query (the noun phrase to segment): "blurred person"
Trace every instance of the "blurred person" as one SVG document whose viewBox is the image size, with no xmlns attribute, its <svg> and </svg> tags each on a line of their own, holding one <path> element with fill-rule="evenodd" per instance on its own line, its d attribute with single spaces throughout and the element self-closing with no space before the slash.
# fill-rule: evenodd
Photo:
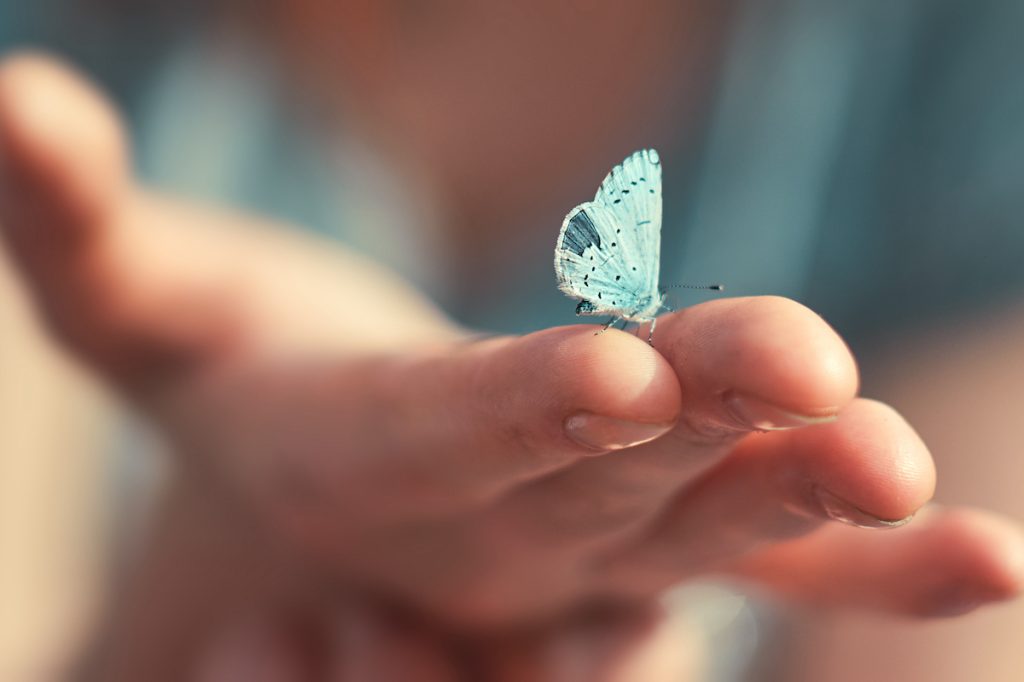
<svg viewBox="0 0 1024 682">
<path fill-rule="evenodd" d="M 717 652 L 702 650 L 707 633 L 658 602 L 671 585 L 711 575 L 737 579 L 823 610 L 789 631 L 810 633 L 786 646 L 761 628 L 759 679 L 961 679 L 968 668 L 990 680 L 1014 679 L 1013 608 L 992 621 L 910 628 L 840 615 L 849 609 L 918 616 L 952 615 L 1017 594 L 1024 560 L 1019 532 L 1011 520 L 967 507 L 921 509 L 933 492 L 932 456 L 901 416 L 882 404 L 857 398 L 858 375 L 848 348 L 820 318 L 776 293 L 809 302 L 869 354 L 868 384 L 916 418 L 942 464 L 949 502 L 978 503 L 1021 518 L 1010 435 L 1020 334 L 1013 307 L 1020 285 L 1019 101 L 1008 92 L 1021 58 L 1010 28 L 1021 11 L 1009 3 L 909 3 L 894 7 L 835 2 L 614 4 L 340 3 L 308 1 L 208 7 L 146 5 L 126 24 L 124 5 L 4 6 L 6 31 L 21 21 L 19 38 L 64 48 L 116 92 L 139 136 L 133 153 L 110 100 L 68 66 L 35 54 L 10 57 L 0 69 L 1 220 L 11 255 L 52 332 L 160 427 L 176 454 L 164 493 L 81 676 L 103 679 L 700 679 L 726 675 L 739 634 Z M 570 321 L 572 306 L 554 288 L 549 256 L 560 219 L 625 154 L 644 145 L 665 150 L 665 281 L 724 280 L 739 298 L 705 302 L 664 318 L 652 348 L 626 335 L 573 326 L 526 333 Z M 147 185 L 248 207 L 237 215 L 154 193 Z M 352 252 L 294 232 L 273 219 L 305 223 L 346 243 Z M 479 340 L 467 328 L 526 334 Z M 977 328 L 950 334 L 966 318 Z"/>
</svg>

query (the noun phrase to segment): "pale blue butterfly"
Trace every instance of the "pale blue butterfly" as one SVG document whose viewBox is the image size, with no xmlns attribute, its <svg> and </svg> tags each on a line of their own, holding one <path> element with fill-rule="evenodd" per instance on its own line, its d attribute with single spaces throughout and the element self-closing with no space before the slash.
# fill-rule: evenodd
<svg viewBox="0 0 1024 682">
<path fill-rule="evenodd" d="M 576 310 L 577 315 L 611 315 L 612 319 L 605 328 L 618 319 L 628 322 L 651 322 L 649 338 L 653 336 L 657 313 L 667 309 L 664 292 L 659 289 L 660 250 L 662 218 L 662 175 L 660 157 L 654 149 L 647 149 L 633 153 L 607 175 L 593 200 L 577 206 L 566 216 L 558 236 L 554 261 L 559 289 L 569 296 L 580 300 Z M 721 289 L 720 285 L 711 285 L 710 289 Z"/>
</svg>

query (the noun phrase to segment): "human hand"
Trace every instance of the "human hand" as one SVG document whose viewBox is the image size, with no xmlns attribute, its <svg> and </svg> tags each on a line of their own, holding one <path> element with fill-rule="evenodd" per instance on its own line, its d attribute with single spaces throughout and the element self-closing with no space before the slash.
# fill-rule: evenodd
<svg viewBox="0 0 1024 682">
<path fill-rule="evenodd" d="M 830 524 L 834 519 L 881 530 L 908 520 L 931 496 L 935 474 L 926 448 L 899 415 L 884 405 L 856 398 L 857 372 L 846 346 L 820 318 L 798 304 L 778 298 L 719 300 L 662 318 L 653 348 L 620 331 L 595 335 L 591 326 L 557 328 L 522 337 L 477 340 L 455 327 L 392 276 L 368 263 L 254 219 L 184 205 L 146 192 L 129 177 L 120 129 L 108 106 L 89 88 L 50 62 L 20 57 L 0 68 L 0 155 L 4 171 L 0 215 L 9 246 L 49 324 L 65 343 L 146 410 L 175 443 L 190 526 L 218 526 L 218 541 L 245 535 L 245 547 L 220 565 L 217 586 L 239 580 L 256 556 L 283 568 L 288 595 L 374 594 L 424 615 L 446 632 L 490 632 L 564 620 L 595 605 L 645 605 L 671 584 L 712 574 L 740 576 L 806 602 L 931 615 L 1005 598 L 1020 588 L 1020 539 L 1006 522 L 969 510 L 934 514 L 923 526 L 879 533 Z"/>
</svg>

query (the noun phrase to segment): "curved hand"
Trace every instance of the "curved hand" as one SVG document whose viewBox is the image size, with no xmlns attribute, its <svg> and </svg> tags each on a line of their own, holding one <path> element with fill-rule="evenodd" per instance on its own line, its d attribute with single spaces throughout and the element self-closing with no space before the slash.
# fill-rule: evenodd
<svg viewBox="0 0 1024 682">
<path fill-rule="evenodd" d="M 1007 522 L 975 512 L 940 513 L 897 531 L 932 495 L 935 474 L 926 448 L 898 413 L 856 396 L 858 374 L 846 346 L 820 318 L 794 302 L 771 297 L 715 301 L 662 318 L 654 348 L 626 334 L 566 326 L 516 338 L 473 340 L 389 274 L 353 256 L 254 219 L 192 207 L 148 193 L 129 178 L 120 129 L 107 104 L 79 79 L 46 59 L 20 56 L 0 66 L 0 221 L 13 254 L 49 323 L 66 344 L 147 410 L 179 447 L 180 483 L 134 596 L 148 610 L 125 618 L 156 639 L 193 641 L 213 634 L 195 625 L 203 617 L 213 631 L 239 614 L 240 604 L 288 602 L 307 615 L 352 593 L 380 595 L 449 628 L 475 632 L 564 620 L 582 608 L 649 604 L 667 585 L 712 573 L 730 574 L 771 586 L 798 600 L 919 614 L 945 613 L 1008 597 L 1019 589 L 1021 540 Z M 153 586 L 168 577 L 185 585 L 170 599 Z M 182 613 L 181 600 L 201 600 L 204 608 Z M 181 570 L 185 554 L 192 568 L 208 563 L 219 571 Z M 361 311 L 344 307 L 357 291 Z M 930 580 L 911 579 L 927 567 Z"/>
</svg>

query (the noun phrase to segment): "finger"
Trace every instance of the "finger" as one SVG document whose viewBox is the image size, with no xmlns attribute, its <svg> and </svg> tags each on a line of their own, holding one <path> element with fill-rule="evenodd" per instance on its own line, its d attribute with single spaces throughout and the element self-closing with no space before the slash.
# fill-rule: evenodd
<svg viewBox="0 0 1024 682">
<path fill-rule="evenodd" d="M 729 573 L 762 585 L 795 601 L 816 606 L 853 608 L 922 617 L 952 616 L 965 613 L 983 605 L 1017 597 L 1024 588 L 1024 538 L 1018 525 L 997 515 L 973 509 L 929 509 L 911 524 L 887 533 L 872 533 L 844 526 L 828 526 L 807 537 L 756 552 L 728 569 Z"/>
<path fill-rule="evenodd" d="M 407 519 L 427 519 L 486 504 L 511 487 L 584 458 L 655 438 L 672 428 L 679 406 L 679 388 L 673 371 L 659 354 L 637 338 L 618 332 L 595 335 L 591 326 L 551 329 L 519 338 L 500 338 L 428 350 L 411 347 L 404 353 L 343 362 L 331 358 L 257 376 L 245 372 L 236 379 L 218 380 L 200 402 L 220 423 L 244 420 L 252 439 L 248 447 L 233 448 L 241 459 L 229 463 L 239 479 L 271 509 L 303 533 L 336 539 L 346 519 L 358 518 L 360 524 Z M 245 405 L 235 398 L 244 393 Z"/>
<path fill-rule="evenodd" d="M 826 421 L 853 398 L 857 388 L 857 371 L 846 345 L 820 317 L 793 301 L 772 297 L 715 301 L 703 304 L 664 319 L 658 330 L 658 344 L 679 379 L 683 393 L 680 423 L 671 434 L 654 442 L 614 457 L 586 461 L 521 490 L 504 506 L 494 523 L 503 530 L 502 537 L 517 535 L 533 546 L 546 545 L 561 553 L 594 550 L 620 543 L 646 526 L 677 490 L 718 462 L 744 436 L 757 429 L 795 427 Z"/>
<path fill-rule="evenodd" d="M 21 54 L 0 62 L 0 226 L 48 322 L 72 348 L 117 377 L 144 372 L 151 374 L 169 366 L 180 367 L 221 340 L 224 317 L 209 313 L 213 298 L 208 290 L 198 295 L 184 278 L 167 276 L 170 256 L 166 231 L 138 229 L 138 225 L 150 222 L 151 207 L 140 207 L 140 195 L 128 176 L 126 141 L 122 127 L 110 104 L 89 84 L 61 64 L 41 55 Z"/>
<path fill-rule="evenodd" d="M 927 449 L 908 424 L 891 408 L 872 401 L 858 400 L 845 409 L 836 422 L 791 432 L 767 434 L 749 439 L 728 459 L 676 499 L 649 536 L 610 561 L 603 579 L 625 590 L 645 591 L 669 585 L 684 577 L 716 569 L 759 547 L 808 534 L 828 519 L 861 526 L 887 529 L 905 522 L 932 496 L 935 479 L 934 466 Z"/>
<path fill-rule="evenodd" d="M 92 229 L 103 224 L 128 190 L 127 153 L 122 126 L 111 106 L 100 94 L 64 66 L 41 54 L 26 53 L 7 57 L 0 63 L 0 157 L 5 191 L 5 211 L 22 218 L 38 229 L 36 234 L 20 229 L 12 231 L 12 237 L 24 242 L 22 254 L 36 266 L 54 244 L 76 245 L 87 242 Z M 61 255 L 74 254 L 74 249 L 65 249 Z"/>
</svg>

